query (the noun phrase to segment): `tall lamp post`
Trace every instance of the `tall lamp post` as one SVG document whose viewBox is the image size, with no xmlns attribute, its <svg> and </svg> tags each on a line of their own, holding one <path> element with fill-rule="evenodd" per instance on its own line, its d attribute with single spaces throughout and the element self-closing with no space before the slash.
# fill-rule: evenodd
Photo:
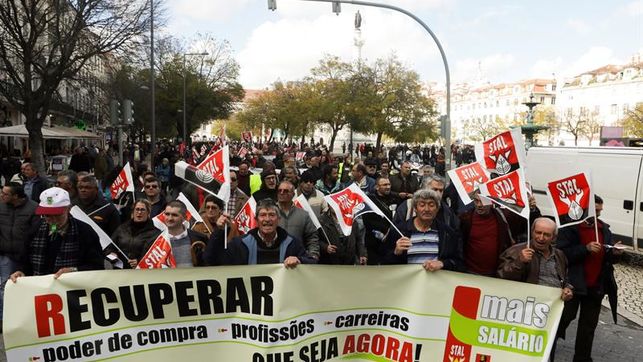
<svg viewBox="0 0 643 362">
<path fill-rule="evenodd" d="M 338 15 L 341 11 L 340 4 L 343 3 L 375 7 L 388 9 L 400 12 L 412 18 L 426 30 L 435 42 L 440 52 L 444 65 L 446 76 L 446 118 L 444 123 L 445 131 L 445 170 L 449 170 L 451 165 L 451 144 L 450 115 L 451 111 L 450 102 L 450 73 L 446 55 L 441 44 L 436 36 L 428 26 L 419 18 L 407 10 L 391 5 L 371 2 L 358 0 L 301 0 L 304 1 L 311 1 L 332 3 L 332 11 Z M 269 10 L 276 10 L 276 0 L 268 0 L 268 6 Z"/>
<path fill-rule="evenodd" d="M 186 107 L 186 56 L 206 56 L 210 54 L 206 52 L 202 52 L 200 53 L 184 53 L 183 56 L 183 107 L 182 111 L 183 117 L 183 128 L 182 132 L 183 136 L 183 141 L 186 147 L 188 146 L 187 138 L 186 123 L 186 112 L 187 114 Z"/>
<path fill-rule="evenodd" d="M 150 162 L 150 168 L 153 172 L 155 169 L 154 161 L 155 156 L 156 140 L 156 133 L 155 110 L 155 72 L 154 49 L 154 0 L 151 0 L 150 3 L 151 19 L 150 38 L 150 61 L 151 83 L 151 128 L 152 126 L 151 135 Z"/>
</svg>

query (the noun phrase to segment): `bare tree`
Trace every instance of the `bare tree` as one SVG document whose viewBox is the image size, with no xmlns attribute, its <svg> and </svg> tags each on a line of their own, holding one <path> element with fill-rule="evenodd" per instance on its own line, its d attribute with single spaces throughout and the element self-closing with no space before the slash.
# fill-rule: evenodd
<svg viewBox="0 0 643 362">
<path fill-rule="evenodd" d="M 582 135 L 586 134 L 587 118 L 583 112 L 576 113 L 572 111 L 567 111 L 562 121 L 562 129 L 570 133 L 574 138 L 574 145 L 577 146 L 578 144 L 578 140 Z"/>
<path fill-rule="evenodd" d="M 0 11 L 0 70 L 9 80 L 0 87 L 0 95 L 24 115 L 29 136 L 29 145 L 32 152 L 32 159 L 40 171 L 44 171 L 44 154 L 41 128 L 51 108 L 61 103 L 60 86 L 67 82 L 72 83 L 91 78 L 90 72 L 83 71 L 102 63 L 107 66 L 105 57 L 135 43 L 149 27 L 149 0 L 133 0 L 129 1 L 115 0 L 19 0 L 3 2 Z"/>
</svg>

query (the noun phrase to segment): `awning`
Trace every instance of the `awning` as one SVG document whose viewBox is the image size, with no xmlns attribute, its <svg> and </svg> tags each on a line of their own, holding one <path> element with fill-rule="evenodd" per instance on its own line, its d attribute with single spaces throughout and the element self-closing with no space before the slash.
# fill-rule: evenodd
<svg viewBox="0 0 643 362">
<path fill-rule="evenodd" d="M 102 139 L 102 136 L 74 128 L 59 126 L 49 127 L 46 126 L 42 127 L 43 139 L 67 139 L 71 138 L 82 139 Z M 28 132 L 25 125 L 15 125 L 17 126 L 1 127 L 0 130 L 0 136 L 22 137 L 27 138 L 28 136 Z"/>
</svg>

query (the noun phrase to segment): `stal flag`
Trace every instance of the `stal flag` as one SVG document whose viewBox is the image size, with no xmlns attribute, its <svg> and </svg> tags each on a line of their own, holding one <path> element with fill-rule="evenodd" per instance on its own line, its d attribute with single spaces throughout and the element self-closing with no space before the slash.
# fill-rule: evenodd
<svg viewBox="0 0 643 362">
<path fill-rule="evenodd" d="M 498 175 L 505 175 L 516 170 L 525 164 L 525 149 L 520 129 L 516 128 L 512 130 L 504 132 L 490 139 L 485 141 L 481 144 L 476 144 L 475 149 L 476 160 L 480 163 L 493 174 Z"/>
<path fill-rule="evenodd" d="M 250 197 L 241 209 L 238 214 L 234 217 L 234 221 L 238 228 L 239 233 L 243 235 L 252 229 L 256 227 L 256 221 L 255 217 L 256 209 L 256 202 L 254 197 Z"/>
<path fill-rule="evenodd" d="M 577 224 L 590 217 L 595 217 L 596 215 L 594 195 L 590 186 L 589 178 L 587 173 L 581 173 L 555 181 L 549 182 L 547 191 L 555 211 L 556 222 L 559 227 L 563 227 Z"/>
<path fill-rule="evenodd" d="M 242 146 L 239 150 L 238 152 L 238 156 L 243 159 L 245 159 L 245 157 L 249 151 L 246 147 Z"/>
<path fill-rule="evenodd" d="M 459 167 L 448 171 L 449 176 L 453 183 L 460 197 L 465 205 L 466 205 L 472 202 L 471 195 L 475 190 L 479 188 L 479 185 L 488 182 L 490 179 L 490 174 L 478 161 L 470 164 Z"/>
<path fill-rule="evenodd" d="M 241 137 L 242 135 L 242 139 L 246 142 L 252 142 L 252 133 L 249 131 L 244 131 L 246 132 L 242 132 Z"/>
<path fill-rule="evenodd" d="M 528 202 L 528 196 L 527 189 L 522 170 L 517 170 L 503 176 L 498 177 L 480 185 L 480 189 L 481 195 L 496 203 L 525 218 L 529 218 L 529 214 L 530 210 Z"/>
<path fill-rule="evenodd" d="M 107 250 L 110 254 L 104 256 L 111 262 L 112 262 L 115 268 L 121 269 L 130 267 L 128 263 L 128 257 L 111 239 L 88 215 L 77 206 L 73 206 L 70 211 L 70 214 L 76 219 L 88 224 L 97 234 L 103 251 Z"/>
<path fill-rule="evenodd" d="M 175 164 L 175 175 L 194 185 L 199 187 L 211 194 L 218 197 L 222 187 L 222 184 L 210 173 L 189 164 L 183 161 L 180 161 Z"/>
<path fill-rule="evenodd" d="M 305 157 L 306 152 L 296 152 L 296 160 L 299 161 L 303 161 Z"/>
<path fill-rule="evenodd" d="M 321 228 L 322 227 L 317 217 L 307 200 L 303 194 L 301 194 L 294 199 L 293 198 L 293 202 L 295 206 L 302 209 L 308 213 L 313 223 L 317 229 Z"/>
<path fill-rule="evenodd" d="M 111 186 L 110 189 L 112 200 L 116 200 L 124 192 L 134 192 L 134 184 L 130 165 L 128 161 L 120 172 L 118 176 Z"/>
<path fill-rule="evenodd" d="M 170 237 L 169 232 L 165 231 L 160 234 L 140 261 L 137 267 L 139 269 L 171 268 L 176 268 L 176 262 L 172 252 L 172 248 L 170 242 Z"/>
<path fill-rule="evenodd" d="M 336 193 L 324 196 L 328 204 L 334 211 L 337 217 L 338 222 L 344 235 L 347 236 L 351 234 L 352 225 L 355 218 L 365 213 L 373 212 L 386 219 L 385 215 L 354 182 L 350 186 Z"/>
<path fill-rule="evenodd" d="M 212 153 L 198 165 L 195 167 L 198 169 L 208 173 L 217 181 L 221 184 L 221 186 L 216 196 L 221 199 L 227 202 L 229 200 L 230 192 L 229 183 L 230 185 L 230 180 L 229 147 L 226 145 L 220 149 L 213 153 Z"/>
</svg>

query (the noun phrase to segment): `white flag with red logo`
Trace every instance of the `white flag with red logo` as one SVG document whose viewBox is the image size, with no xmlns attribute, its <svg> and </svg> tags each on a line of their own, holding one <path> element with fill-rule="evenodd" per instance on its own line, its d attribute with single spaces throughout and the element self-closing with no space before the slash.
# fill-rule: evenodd
<svg viewBox="0 0 643 362">
<path fill-rule="evenodd" d="M 490 179 L 490 173 L 478 162 L 474 162 L 448 171 L 449 177 L 453 183 L 462 201 L 466 205 L 472 202 L 471 195 L 474 191 L 478 189 L 480 184 L 487 183 Z"/>
<path fill-rule="evenodd" d="M 229 147 L 227 145 L 216 151 L 210 154 L 198 165 L 195 167 L 211 175 L 216 180 L 222 184 L 217 196 L 221 199 L 227 202 L 230 196 L 230 166 Z"/>
<path fill-rule="evenodd" d="M 111 186 L 110 191 L 112 199 L 115 200 L 124 192 L 134 192 L 134 181 L 132 176 L 131 169 L 129 162 L 128 161 L 120 172 L 118 176 Z"/>
<path fill-rule="evenodd" d="M 316 228 L 318 228 L 318 229 L 322 227 L 316 215 L 312 209 L 309 203 L 303 194 L 301 194 L 292 200 L 295 206 L 302 209 L 308 213 L 312 221 Z"/>
<path fill-rule="evenodd" d="M 238 156 L 243 159 L 245 158 L 249 151 L 246 147 L 242 146 L 239 150 L 238 152 Z"/>
<path fill-rule="evenodd" d="M 295 157 L 297 161 L 303 161 L 305 157 L 306 152 L 296 152 L 296 157 Z"/>
<path fill-rule="evenodd" d="M 562 179 L 550 182 L 548 184 L 547 192 L 552 203 L 555 213 L 556 222 L 559 227 L 563 227 L 577 224 L 585 220 L 590 217 L 595 217 L 596 213 L 594 196 L 587 173 L 580 173 Z"/>
<path fill-rule="evenodd" d="M 252 133 L 250 131 L 246 131 L 241 133 L 241 138 L 242 136 L 243 141 L 248 142 L 252 142 Z"/>
<path fill-rule="evenodd" d="M 234 221 L 238 228 L 239 233 L 243 235 L 249 232 L 249 231 L 257 226 L 255 217 L 257 204 L 254 197 L 250 197 L 241 209 L 238 214 L 234 217 Z"/>
<path fill-rule="evenodd" d="M 524 143 L 522 137 L 520 128 L 516 128 L 512 130 L 504 132 L 490 139 L 485 141 L 481 144 L 476 144 L 475 149 L 476 160 L 480 163 L 493 174 L 501 175 L 505 175 L 522 167 L 524 167 L 526 158 Z"/>
<path fill-rule="evenodd" d="M 334 211 L 337 217 L 337 220 L 345 236 L 350 235 L 354 219 L 359 216 L 365 213 L 373 212 L 389 220 L 386 216 L 354 182 L 350 186 L 336 193 L 324 196 L 328 204 Z"/>
<path fill-rule="evenodd" d="M 142 258 L 137 267 L 137 269 L 173 268 L 176 268 L 176 262 L 172 252 L 172 248 L 170 242 L 170 236 L 168 232 L 164 230 L 157 238 L 146 253 Z"/>
<path fill-rule="evenodd" d="M 480 185 L 480 190 L 481 194 L 493 202 L 525 218 L 529 218 L 530 209 L 528 199 L 528 194 L 526 184 L 522 170 L 518 170 L 491 180 L 486 183 Z"/>
</svg>

